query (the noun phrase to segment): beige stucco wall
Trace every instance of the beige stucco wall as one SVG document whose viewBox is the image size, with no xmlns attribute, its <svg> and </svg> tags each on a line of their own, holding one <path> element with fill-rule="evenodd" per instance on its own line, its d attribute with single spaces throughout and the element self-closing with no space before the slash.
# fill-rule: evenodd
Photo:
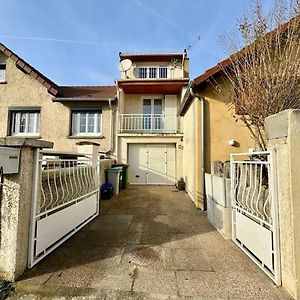
<svg viewBox="0 0 300 300">
<path fill-rule="evenodd" d="M 174 79 L 188 78 L 189 76 L 189 60 L 185 59 L 184 63 L 179 62 L 176 66 L 177 67 L 173 68 L 171 63 L 169 62 L 142 62 L 136 63 L 134 62 L 129 70 L 125 72 L 120 72 L 120 78 L 123 79 L 134 79 L 138 78 L 137 74 L 137 68 L 142 67 L 155 67 L 164 66 L 168 67 L 169 78 Z"/>
<path fill-rule="evenodd" d="M 205 116 L 206 120 L 205 124 L 206 128 L 206 167 L 205 165 L 206 172 L 210 172 L 211 163 L 216 160 L 225 161 L 230 159 L 230 154 L 232 153 L 247 152 L 249 148 L 255 147 L 255 143 L 251 136 L 250 132 L 241 121 L 236 122 L 236 120 L 233 116 L 234 113 L 233 108 L 229 108 L 226 95 L 217 92 L 215 88 L 209 85 L 208 88 L 202 93 L 205 97 Z M 237 142 L 237 146 L 230 146 L 227 141 L 233 139 Z"/>
<path fill-rule="evenodd" d="M 53 97 L 42 84 L 29 75 L 27 75 L 17 68 L 11 59 L 7 59 L 6 74 L 6 84 L 0 84 L 0 136 L 6 136 L 8 133 L 9 118 L 8 108 L 11 107 L 29 106 L 40 107 L 41 111 L 40 120 L 40 138 L 54 142 L 54 149 L 61 151 L 77 151 L 76 143 L 85 140 L 93 142 L 100 143 L 100 151 L 107 151 L 110 147 L 110 112 L 108 104 L 100 103 L 86 103 L 82 104 L 78 103 L 65 105 L 60 103 L 53 103 L 52 99 Z M 70 108 L 83 107 L 91 106 L 102 108 L 102 138 L 87 139 L 83 138 L 69 138 L 70 130 L 71 115 Z M 0 60 L 3 60 L 3 56 Z"/>
<path fill-rule="evenodd" d="M 281 263 L 282 286 L 296 299 L 300 299 L 300 208 L 299 204 L 300 194 L 300 187 L 299 183 L 300 171 L 300 162 L 299 158 L 300 148 L 300 110 L 288 110 L 272 116 L 266 119 L 266 134 L 269 150 L 276 149 L 276 155 L 277 186 L 278 204 L 279 226 L 280 255 Z"/>
<path fill-rule="evenodd" d="M 205 97 L 204 107 L 205 113 L 205 172 L 211 173 L 211 165 L 213 161 L 229 161 L 231 153 L 246 152 L 255 145 L 254 141 L 251 136 L 249 131 L 241 121 L 236 122 L 236 120 L 233 116 L 233 111 L 228 107 L 226 96 L 217 92 L 213 86 L 209 86 L 199 94 Z M 202 188 L 202 178 L 201 174 L 202 170 L 201 159 L 202 154 L 201 143 L 202 139 L 201 132 L 201 125 L 202 127 L 200 100 L 196 98 L 183 118 L 184 145 L 183 164 L 184 176 L 186 183 L 186 189 L 197 207 L 202 208 L 203 193 Z M 238 144 L 234 147 L 229 145 L 228 141 L 234 139 Z"/>
<path fill-rule="evenodd" d="M 156 99 L 160 99 L 164 100 L 165 99 L 165 95 L 161 94 L 144 94 L 146 95 L 138 94 L 124 94 L 124 114 L 143 114 L 143 100 L 144 98 L 148 99 L 152 99 L 152 98 Z M 180 99 L 178 95 L 177 98 L 177 108 L 179 105 Z M 163 111 L 164 109 L 164 102 L 163 104 Z"/>
<path fill-rule="evenodd" d="M 196 101 L 192 103 L 190 108 L 186 114 L 183 119 L 183 177 L 185 181 L 186 185 L 186 190 L 194 203 L 200 209 L 199 188 L 199 162 L 200 164 L 199 157 L 199 143 L 200 139 L 199 136 L 200 132 L 199 127 L 199 123 L 200 109 L 199 105 Z"/>
</svg>

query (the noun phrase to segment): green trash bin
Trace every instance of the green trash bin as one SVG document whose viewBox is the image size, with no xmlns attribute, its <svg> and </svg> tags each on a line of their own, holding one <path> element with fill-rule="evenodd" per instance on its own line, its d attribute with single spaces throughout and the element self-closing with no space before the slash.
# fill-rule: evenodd
<svg viewBox="0 0 300 300">
<path fill-rule="evenodd" d="M 122 167 L 122 189 L 126 189 L 128 185 L 128 171 L 129 165 L 127 164 L 115 164 L 111 167 Z"/>
</svg>

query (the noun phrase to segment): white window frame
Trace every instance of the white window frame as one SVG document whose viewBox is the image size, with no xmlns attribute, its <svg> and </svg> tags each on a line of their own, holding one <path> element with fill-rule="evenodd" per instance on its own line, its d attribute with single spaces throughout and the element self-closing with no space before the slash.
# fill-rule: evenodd
<svg viewBox="0 0 300 300">
<path fill-rule="evenodd" d="M 86 109 L 88 110 L 73 109 L 71 112 L 71 136 L 100 136 L 102 133 L 102 127 L 103 129 L 102 122 L 103 121 L 102 114 L 102 110 L 100 109 Z M 92 115 L 98 114 L 99 118 L 94 117 L 93 132 L 89 132 L 88 130 L 89 126 L 89 114 L 94 114 Z M 85 130 L 84 132 L 80 132 L 81 128 L 80 124 L 82 115 L 85 115 Z M 99 127 L 99 131 L 97 131 L 98 126 Z"/>
<path fill-rule="evenodd" d="M 168 79 L 169 77 L 169 68 L 170 67 L 161 65 L 159 66 L 144 66 L 142 65 L 137 67 L 137 77 L 140 79 Z M 166 69 L 166 77 L 160 77 L 160 69 L 162 68 Z M 145 73 L 146 77 L 140 77 L 140 69 L 145 69 Z M 150 77 L 151 72 L 149 71 L 152 69 L 156 69 L 155 74 L 157 76 L 153 77 Z"/>
<path fill-rule="evenodd" d="M 6 63 L 0 63 L 0 66 L 4 66 L 4 67 L 2 70 L 0 67 L 0 83 L 5 83 L 6 81 Z"/>
<path fill-rule="evenodd" d="M 10 132 L 11 136 L 40 136 L 40 111 L 38 110 L 12 110 L 10 111 L 11 117 L 11 125 Z M 34 114 L 34 118 L 33 131 L 29 131 L 29 118 L 30 114 Z M 24 132 L 20 132 L 21 122 L 21 114 L 25 115 L 25 128 Z"/>
</svg>

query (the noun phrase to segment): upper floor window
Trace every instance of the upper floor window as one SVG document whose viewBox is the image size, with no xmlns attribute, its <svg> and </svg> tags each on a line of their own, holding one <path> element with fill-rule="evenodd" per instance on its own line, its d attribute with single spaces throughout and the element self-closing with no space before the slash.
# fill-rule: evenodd
<svg viewBox="0 0 300 300">
<path fill-rule="evenodd" d="M 36 110 L 24 110 L 26 109 L 22 110 L 11 111 L 11 135 L 15 136 L 30 135 L 39 135 L 40 125 L 40 111 Z"/>
<path fill-rule="evenodd" d="M 0 63 L 0 83 L 3 82 L 5 82 L 6 68 L 6 64 L 4 63 Z"/>
<path fill-rule="evenodd" d="M 102 115 L 101 111 L 98 109 L 96 110 L 73 110 L 72 113 L 72 135 L 96 135 L 101 133 L 102 129 Z"/>
<path fill-rule="evenodd" d="M 147 68 L 145 67 L 140 67 L 138 70 L 138 77 L 141 78 L 147 78 Z"/>
<path fill-rule="evenodd" d="M 168 71 L 167 67 L 160 67 L 159 70 L 159 78 L 167 78 L 168 76 Z"/>
<path fill-rule="evenodd" d="M 159 79 L 162 78 L 168 78 L 168 68 L 166 67 L 139 67 L 137 72 L 138 78 Z"/>
</svg>

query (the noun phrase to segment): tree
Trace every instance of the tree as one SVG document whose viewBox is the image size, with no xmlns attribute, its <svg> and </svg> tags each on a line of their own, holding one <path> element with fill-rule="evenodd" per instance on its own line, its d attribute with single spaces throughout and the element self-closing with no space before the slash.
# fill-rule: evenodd
<svg viewBox="0 0 300 300">
<path fill-rule="evenodd" d="M 221 66 L 226 78 L 230 83 L 230 89 L 226 90 L 230 107 L 235 108 L 234 117 L 245 124 L 261 149 L 266 150 L 264 127 L 265 118 L 286 109 L 295 108 L 300 108 L 300 4 L 300 0 L 289 1 L 283 0 L 274 0 L 273 8 L 265 14 L 261 1 L 256 1 L 251 9 L 239 20 L 237 34 L 226 34 L 223 38 L 223 45 L 233 53 L 229 58 L 230 62 L 226 67 Z M 218 85 L 216 89 L 224 93 L 222 85 Z"/>
</svg>

